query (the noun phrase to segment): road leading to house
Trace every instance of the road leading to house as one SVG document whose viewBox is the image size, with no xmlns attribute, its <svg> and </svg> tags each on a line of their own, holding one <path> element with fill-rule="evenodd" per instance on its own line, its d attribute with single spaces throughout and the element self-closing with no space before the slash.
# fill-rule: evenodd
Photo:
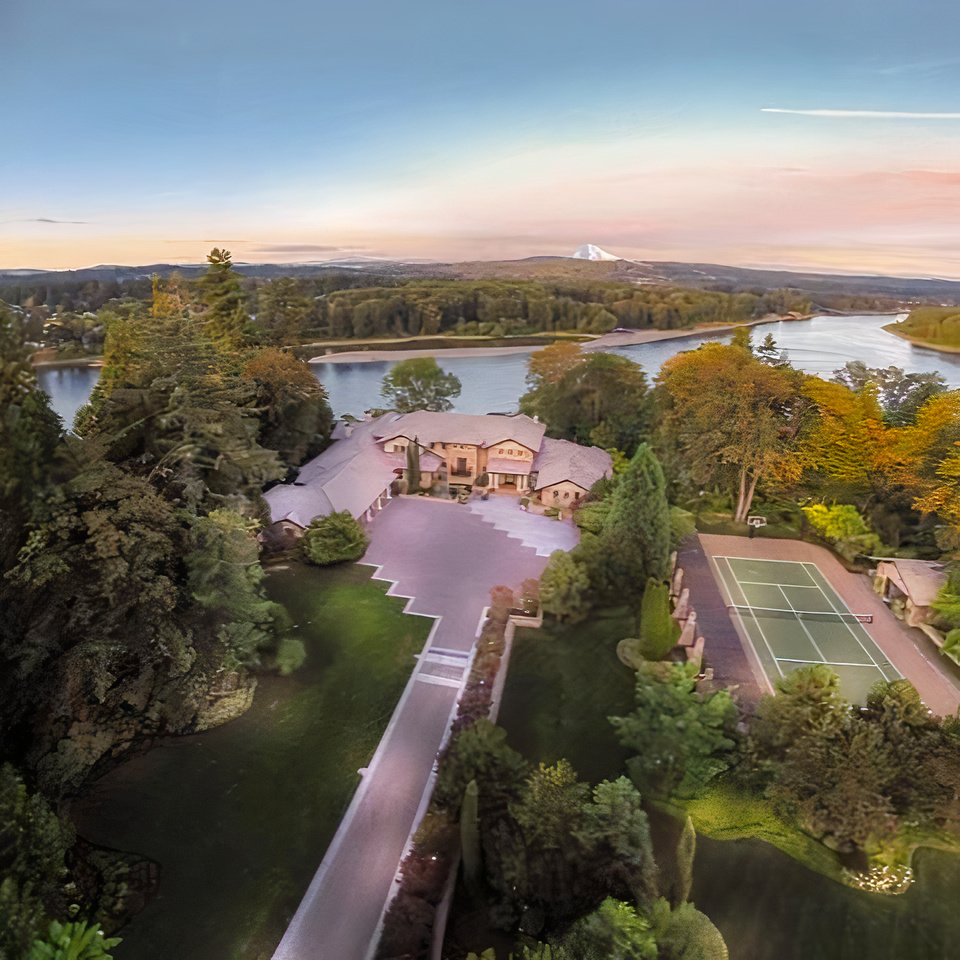
<svg viewBox="0 0 960 960">
<path fill-rule="evenodd" d="M 524 542 L 508 537 L 503 506 L 497 509 L 497 525 L 462 504 L 428 498 L 404 498 L 390 502 L 371 526 L 372 541 L 364 561 L 382 567 L 376 575 L 397 582 L 390 592 L 413 597 L 407 611 L 440 617 L 381 742 L 308 891 L 274 955 L 274 960 L 362 960 L 369 952 L 407 840 L 413 828 L 439 750 L 453 712 L 490 588 L 502 584 L 518 588 L 523 579 L 540 576 L 547 557 L 537 552 L 537 529 L 543 532 L 544 550 L 553 548 L 559 529 L 570 526 L 520 513 Z"/>
</svg>

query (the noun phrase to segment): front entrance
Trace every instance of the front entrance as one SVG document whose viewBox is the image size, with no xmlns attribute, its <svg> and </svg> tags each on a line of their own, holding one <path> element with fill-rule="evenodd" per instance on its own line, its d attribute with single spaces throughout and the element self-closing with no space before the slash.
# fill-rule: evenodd
<svg viewBox="0 0 960 960">
<path fill-rule="evenodd" d="M 517 480 L 516 475 L 505 474 L 501 476 L 501 481 L 502 485 L 507 486 L 516 486 Z"/>
<path fill-rule="evenodd" d="M 464 476 L 468 474 L 466 458 L 458 457 L 456 463 L 455 475 Z"/>
</svg>

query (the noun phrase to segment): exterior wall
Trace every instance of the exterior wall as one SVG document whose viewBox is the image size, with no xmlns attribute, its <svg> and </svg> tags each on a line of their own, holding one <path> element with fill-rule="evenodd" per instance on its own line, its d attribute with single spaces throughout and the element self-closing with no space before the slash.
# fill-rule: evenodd
<svg viewBox="0 0 960 960">
<path fill-rule="evenodd" d="M 490 447 L 487 450 L 488 454 L 497 459 L 507 459 L 528 462 L 532 462 L 535 452 L 513 441 L 507 440 Z"/>
<path fill-rule="evenodd" d="M 548 506 L 569 507 L 578 500 L 586 496 L 587 490 L 571 481 L 567 480 L 539 490 L 537 494 L 541 502 Z"/>
<path fill-rule="evenodd" d="M 465 480 L 476 477 L 486 463 L 485 456 L 481 465 L 481 454 L 486 453 L 474 445 L 453 443 L 446 443 L 446 450 L 432 451 L 446 457 L 448 480 L 453 483 L 459 480 Z M 457 475 L 457 461 L 461 458 L 465 459 L 468 476 Z"/>
</svg>

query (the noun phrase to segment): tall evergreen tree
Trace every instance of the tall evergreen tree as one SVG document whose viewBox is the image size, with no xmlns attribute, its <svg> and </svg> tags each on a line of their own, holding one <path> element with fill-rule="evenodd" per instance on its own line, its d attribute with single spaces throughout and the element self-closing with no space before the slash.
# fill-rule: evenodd
<svg viewBox="0 0 960 960">
<path fill-rule="evenodd" d="M 419 461 L 419 446 L 418 437 L 415 436 L 414 440 L 408 444 L 406 451 L 408 488 L 408 492 L 415 493 L 419 491 L 421 479 Z"/>
<path fill-rule="evenodd" d="M 200 278 L 199 283 L 205 307 L 203 318 L 208 335 L 213 339 L 224 342 L 231 346 L 239 346 L 243 341 L 250 318 L 245 309 L 240 275 L 233 270 L 230 251 L 214 248 L 207 257 L 208 267 L 207 273 Z"/>
<path fill-rule="evenodd" d="M 604 527 L 604 541 L 609 552 L 612 569 L 622 591 L 628 595 L 642 593 L 648 578 L 662 579 L 667 575 L 670 545 L 669 507 L 666 496 L 664 475 L 659 462 L 647 443 L 639 446 L 629 465 L 619 480 Z"/>
</svg>

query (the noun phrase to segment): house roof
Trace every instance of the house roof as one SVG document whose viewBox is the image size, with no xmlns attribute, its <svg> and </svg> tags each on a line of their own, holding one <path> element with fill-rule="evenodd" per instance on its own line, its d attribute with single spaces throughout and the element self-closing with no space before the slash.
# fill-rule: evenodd
<svg viewBox="0 0 960 960">
<path fill-rule="evenodd" d="M 527 475 L 531 472 L 532 466 L 530 461 L 522 461 L 489 457 L 487 465 L 487 471 L 491 473 L 521 475 Z"/>
<path fill-rule="evenodd" d="M 894 581 L 902 592 L 918 606 L 930 606 L 936 599 L 948 576 L 940 564 L 919 560 L 891 559 L 881 562 L 880 569 Z"/>
<path fill-rule="evenodd" d="M 545 430 L 545 425 L 523 414 L 507 416 L 495 415 L 475 415 L 421 411 L 403 415 L 389 414 L 379 418 L 376 436 L 379 442 L 401 436 L 412 439 L 416 437 L 420 443 L 428 445 L 434 442 L 453 442 L 473 445 L 486 448 L 510 440 L 535 452 L 540 446 Z"/>
<path fill-rule="evenodd" d="M 348 434 L 303 466 L 295 483 L 276 485 L 263 494 L 270 507 L 272 522 L 287 520 L 305 528 L 317 516 L 347 510 L 355 518 L 359 518 L 393 480 L 398 462 L 378 447 L 373 436 L 378 420 L 354 423 Z"/>
<path fill-rule="evenodd" d="M 435 454 L 428 451 L 421 451 L 419 458 L 419 467 L 422 472 L 435 472 L 439 470 L 441 466 L 445 461 Z M 388 453 L 387 456 L 391 459 L 394 464 L 395 468 L 407 469 L 407 457 L 405 452 L 403 453 Z"/>
<path fill-rule="evenodd" d="M 533 461 L 532 470 L 539 472 L 536 486 L 537 490 L 565 481 L 570 481 L 588 491 L 598 479 L 612 474 L 612 458 L 607 452 L 597 447 L 582 446 L 569 441 L 544 438 L 539 451 Z"/>
</svg>

